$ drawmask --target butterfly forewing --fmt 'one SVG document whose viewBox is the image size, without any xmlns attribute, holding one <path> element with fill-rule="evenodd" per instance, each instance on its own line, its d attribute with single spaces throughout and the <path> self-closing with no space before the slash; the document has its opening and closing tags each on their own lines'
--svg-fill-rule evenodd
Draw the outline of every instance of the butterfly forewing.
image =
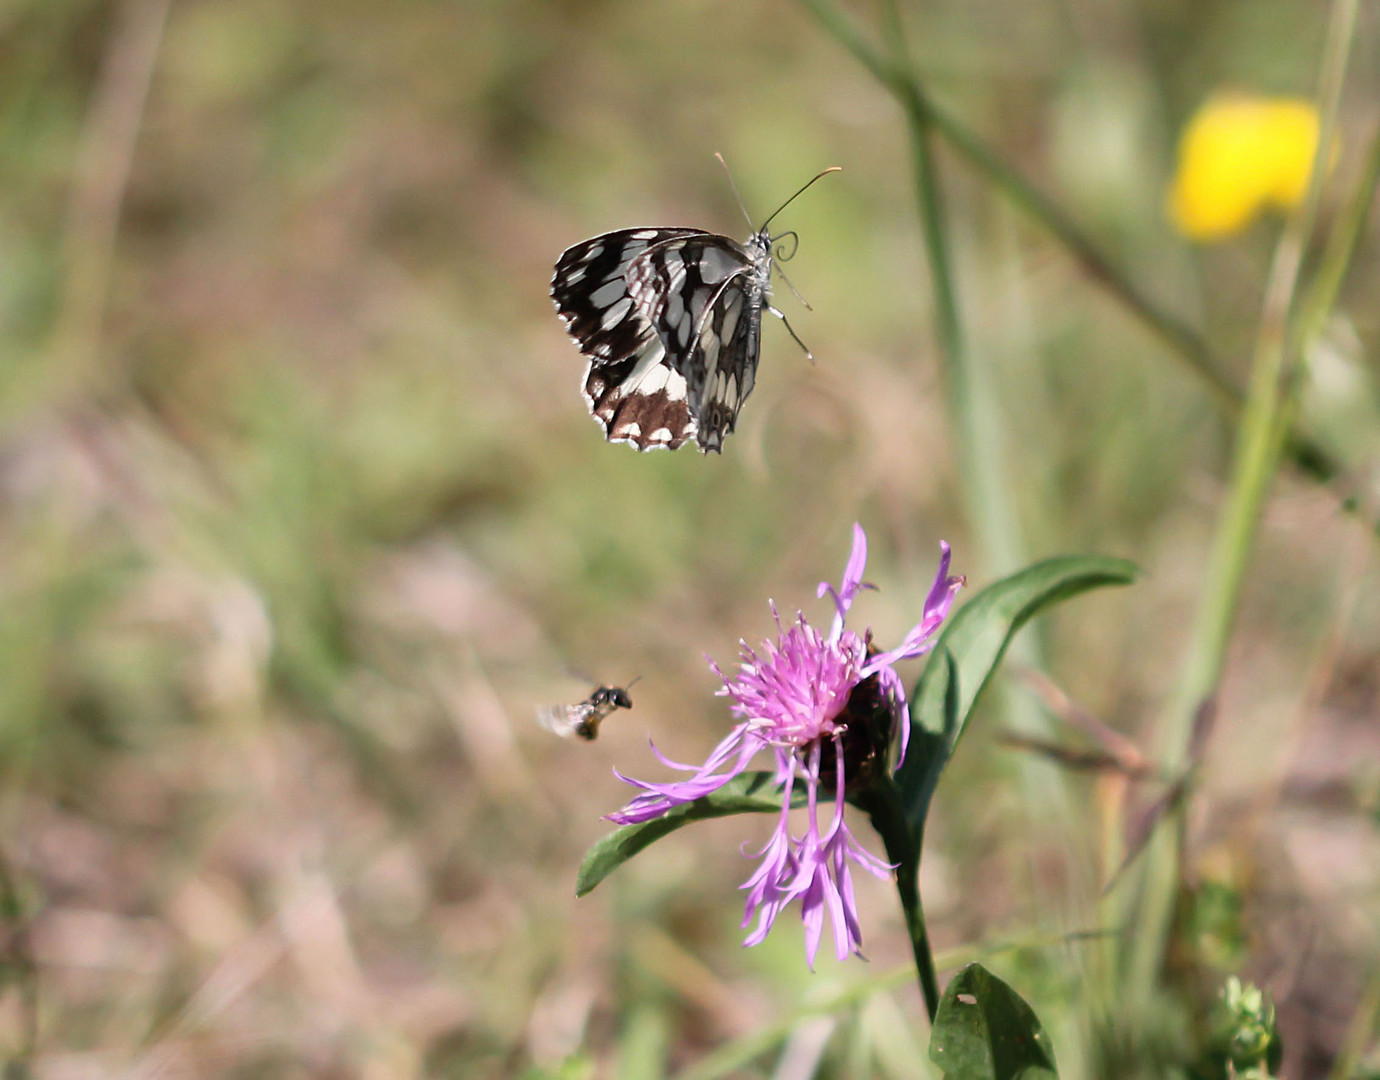
<svg viewBox="0 0 1380 1080">
<path fill-rule="evenodd" d="M 697 331 L 719 292 L 730 280 L 751 270 L 752 262 L 749 253 L 730 238 L 707 233 L 676 238 L 650 246 L 633 259 L 626 272 L 628 292 L 639 309 L 652 324 L 672 355 L 688 356 Z"/>
<path fill-rule="evenodd" d="M 567 249 L 558 260 L 552 280 L 551 293 L 562 321 L 582 352 L 595 364 L 615 363 L 639 351 L 652 330 L 650 322 L 635 308 L 625 279 L 630 263 L 650 246 L 681 236 L 694 235 L 697 230 L 644 228 L 617 231 L 598 236 Z"/>
</svg>

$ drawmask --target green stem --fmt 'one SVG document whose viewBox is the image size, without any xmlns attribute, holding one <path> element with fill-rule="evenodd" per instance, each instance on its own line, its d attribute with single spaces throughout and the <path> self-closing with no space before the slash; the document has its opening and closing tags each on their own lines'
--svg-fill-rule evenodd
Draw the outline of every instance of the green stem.
<svg viewBox="0 0 1380 1080">
<path fill-rule="evenodd" d="M 1223 372 L 1224 366 L 1204 340 L 1187 324 L 1165 311 L 1144 295 L 1127 274 L 1109 260 L 1064 210 L 1008 166 L 990 148 L 953 117 L 931 103 L 933 121 L 953 149 L 983 173 L 1021 210 L 1044 226 L 1083 265 L 1084 269 L 1116 296 L 1142 323 L 1182 358 L 1209 387 L 1218 406 L 1231 415 L 1241 404 L 1242 393 Z"/>
<path fill-rule="evenodd" d="M 1138 289 L 1131 279 L 1099 250 L 1097 246 L 1063 210 L 1002 161 L 998 154 L 926 95 L 908 64 L 898 58 L 888 61 L 865 41 L 846 17 L 823 0 L 799 0 L 824 27 L 870 74 L 889 89 L 908 111 L 922 116 L 925 129 L 940 132 L 953 149 L 981 172 L 1018 207 L 1046 228 L 1099 280 L 1103 282 L 1140 320 L 1175 351 L 1207 382 L 1220 406 L 1233 411 L 1241 404 L 1242 393 L 1223 373 L 1224 365 L 1215 358 L 1206 342 L 1182 321 L 1164 311 Z"/>
<path fill-rule="evenodd" d="M 901 803 L 899 791 L 891 777 L 875 783 L 852 801 L 869 816 L 874 829 L 882 839 L 888 858 L 895 866 L 896 885 L 913 951 L 917 976 L 929 1019 L 933 1024 L 940 998 L 936 969 L 923 912 L 918 884 L 922 837 L 909 826 Z"/>
<path fill-rule="evenodd" d="M 1005 438 L 1006 428 L 990 367 L 970 354 L 956 286 L 948 219 L 935 152 L 936 123 L 931 101 L 917 76 L 896 80 L 893 88 L 904 111 L 909 131 L 919 218 L 934 299 L 935 332 L 943 362 L 947 412 L 953 424 L 972 530 L 984 561 L 993 572 L 1009 573 L 1029 562 L 1012 492 Z M 1070 808 L 1065 776 L 1033 757 L 1021 761 L 1020 780 L 1026 801 L 1043 820 L 1068 823 Z M 880 0 L 881 28 L 895 71 L 911 71 L 903 24 L 896 0 Z M 1006 728 L 1048 736 L 1047 720 L 1023 697 L 1004 693 L 998 702 Z M 1038 638 L 1028 636 L 1014 645 L 1012 656 L 1035 669 L 1044 666 Z M 1051 908 L 1059 902 L 1055 897 L 1043 897 Z"/>
<path fill-rule="evenodd" d="M 847 17 L 824 0 L 799 0 L 821 26 L 902 103 L 909 113 L 917 109 L 925 118 L 926 129 L 939 133 L 957 153 L 988 178 L 1017 207 L 1050 232 L 1099 281 L 1207 385 L 1217 406 L 1233 421 L 1243 406 L 1245 394 L 1225 373 L 1226 366 L 1192 328 L 1157 305 L 1138 288 L 1128 275 L 1102 253 L 1095 242 L 1057 205 L 1001 160 L 1000 156 L 961 123 L 927 97 L 907 65 L 890 62 L 865 41 Z M 1328 484 L 1345 475 L 1344 467 L 1314 440 L 1302 432 L 1291 431 L 1287 449 L 1295 466 L 1318 482 Z M 1347 513 L 1361 513 L 1361 503 L 1346 484 L 1338 494 Z M 1368 527 L 1380 535 L 1380 517 L 1366 517 Z"/>
<path fill-rule="evenodd" d="M 972 363 L 960 312 L 942 188 L 934 152 L 935 120 L 931 102 L 916 78 L 897 80 L 892 87 L 905 113 L 909 130 L 921 232 L 933 290 L 936 334 L 943 362 L 949 415 L 953 420 L 974 532 L 984 547 L 988 563 L 998 571 L 1009 572 L 1027 562 L 1018 522 L 1009 494 L 999 409 L 984 370 Z M 900 15 L 894 0 L 881 0 L 883 31 L 894 57 L 893 70 L 904 71 L 910 67 Z M 1038 664 L 1033 644 L 1025 644 L 1026 662 Z M 1023 729 L 1032 721 L 1012 716 L 1012 724 Z"/>
<path fill-rule="evenodd" d="M 1186 668 L 1156 749 L 1162 766 L 1177 771 L 1187 763 L 1195 714 L 1216 693 L 1240 602 L 1242 584 L 1265 503 L 1296 413 L 1299 376 L 1298 336 L 1290 324 L 1303 256 L 1312 229 L 1334 134 L 1338 99 L 1355 24 L 1357 0 L 1336 0 L 1321 67 L 1319 144 L 1303 206 L 1288 220 L 1277 247 L 1265 293 L 1247 397 L 1238 432 L 1230 490 L 1207 568 L 1204 595 L 1190 639 Z M 1179 828 L 1164 830 L 1148 853 L 1146 887 L 1132 953 L 1133 989 L 1147 998 L 1157 981 L 1168 938 L 1172 910 L 1179 883 Z"/>
<path fill-rule="evenodd" d="M 23 902 L 6 853 L 0 850 L 0 924 L 4 929 L 7 940 L 0 957 L 10 981 L 17 985 L 19 994 L 18 1015 L 20 1030 L 18 1044 L 8 1063 L 16 1076 L 28 1075 L 36 1052 L 40 1009 L 38 971 L 33 954 L 31 930 Z"/>
<path fill-rule="evenodd" d="M 917 201 L 926 253 L 934 293 L 937 335 L 945 361 L 950 393 L 958 415 L 964 415 L 967 392 L 966 345 L 957 302 L 942 195 L 933 150 L 933 120 L 928 101 L 914 81 L 908 80 L 898 89 L 910 129 Z M 894 48 L 901 54 L 904 48 L 894 6 L 886 2 Z"/>
<path fill-rule="evenodd" d="M 1337 103 L 1355 21 L 1357 0 L 1336 0 L 1323 61 L 1320 96 L 1321 130 L 1312 175 L 1304 203 L 1287 223 L 1276 250 L 1264 298 L 1248 394 L 1240 426 L 1229 497 L 1208 568 L 1205 595 L 1190 643 L 1189 665 L 1161 751 L 1161 764 L 1175 770 L 1183 764 L 1194 711 L 1217 687 L 1238 606 L 1242 582 L 1262 510 L 1297 403 L 1299 337 L 1290 326 L 1304 250 L 1312 230 L 1335 129 Z"/>
<path fill-rule="evenodd" d="M 1370 142 L 1359 176 L 1330 233 L 1316 274 L 1300 305 L 1298 332 L 1303 347 L 1322 330 L 1357 251 L 1380 180 L 1380 130 L 1376 130 Z"/>
</svg>

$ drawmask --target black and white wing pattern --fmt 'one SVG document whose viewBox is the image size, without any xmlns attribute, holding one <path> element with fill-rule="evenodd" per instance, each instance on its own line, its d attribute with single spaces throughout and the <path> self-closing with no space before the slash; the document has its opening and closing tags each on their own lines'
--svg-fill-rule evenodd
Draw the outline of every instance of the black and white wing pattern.
<svg viewBox="0 0 1380 1080">
<path fill-rule="evenodd" d="M 584 386 L 585 401 L 610 442 L 628 442 L 637 449 L 676 448 L 695 436 L 696 426 L 687 406 L 685 379 L 665 362 L 666 351 L 651 322 L 636 308 L 627 288 L 626 274 L 632 260 L 656 244 L 671 243 L 690 235 L 704 235 L 695 229 L 630 229 L 601 235 L 567 249 L 558 260 L 550 290 L 563 323 L 589 361 Z"/>
<path fill-rule="evenodd" d="M 569 248 L 557 262 L 551 293 L 568 331 L 590 361 L 585 378 L 585 398 L 609 441 L 626 441 L 638 449 L 676 448 L 693 437 L 703 452 L 719 451 L 753 385 L 758 360 L 761 310 L 769 294 L 772 248 L 764 230 L 743 245 L 727 237 L 691 229 L 643 229 L 610 232 Z"/>
</svg>

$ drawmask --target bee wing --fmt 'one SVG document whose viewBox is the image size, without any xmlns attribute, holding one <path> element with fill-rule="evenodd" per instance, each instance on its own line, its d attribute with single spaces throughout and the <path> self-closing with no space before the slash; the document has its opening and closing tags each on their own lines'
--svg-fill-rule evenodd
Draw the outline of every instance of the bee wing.
<svg viewBox="0 0 1380 1080">
<path fill-rule="evenodd" d="M 537 711 L 537 722 L 545 729 L 565 739 L 574 736 L 578 719 L 576 708 L 565 704 L 554 704 L 541 707 Z"/>
</svg>

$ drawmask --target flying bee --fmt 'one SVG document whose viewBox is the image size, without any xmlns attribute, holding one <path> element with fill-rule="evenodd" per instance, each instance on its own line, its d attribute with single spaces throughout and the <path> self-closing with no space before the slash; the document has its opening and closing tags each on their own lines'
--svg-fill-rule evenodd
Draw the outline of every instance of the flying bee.
<svg viewBox="0 0 1380 1080">
<path fill-rule="evenodd" d="M 552 705 L 539 710 L 538 718 L 543 727 L 563 737 L 577 736 L 587 741 L 596 740 L 601 723 L 616 709 L 632 709 L 632 704 L 627 688 L 600 685 L 585 699 L 577 703 Z"/>
</svg>

